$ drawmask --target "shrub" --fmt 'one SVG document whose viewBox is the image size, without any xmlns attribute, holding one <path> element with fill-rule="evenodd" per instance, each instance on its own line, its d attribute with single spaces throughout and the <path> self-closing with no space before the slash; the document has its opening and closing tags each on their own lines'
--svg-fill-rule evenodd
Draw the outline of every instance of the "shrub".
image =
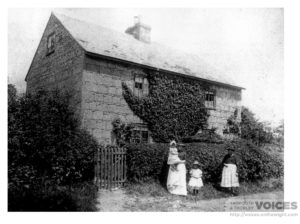
<svg viewBox="0 0 300 224">
<path fill-rule="evenodd" d="M 116 143 L 117 145 L 122 147 L 123 146 L 127 143 L 131 141 L 130 140 L 132 134 L 133 126 L 129 124 L 125 124 L 125 123 L 120 120 L 122 119 L 116 118 L 112 123 L 113 128 L 112 133 L 113 131 L 116 141 Z"/>
<path fill-rule="evenodd" d="M 186 151 L 186 165 L 187 169 L 191 168 L 192 163 L 196 160 L 200 161 L 204 181 L 213 182 L 219 182 L 222 169 L 221 162 L 227 152 L 225 149 L 228 144 L 233 144 L 236 149 L 236 154 L 238 158 L 238 167 L 239 177 L 241 181 L 253 181 L 271 177 L 279 177 L 283 175 L 283 165 L 279 160 L 260 150 L 254 144 L 241 140 L 234 142 L 228 142 L 221 144 L 194 143 L 185 144 L 183 151 Z M 166 162 L 168 154 L 169 146 L 168 144 L 151 144 L 147 145 L 137 144 L 127 144 L 128 178 L 131 181 L 146 181 L 152 179 L 159 180 L 165 184 L 168 169 Z"/>
<path fill-rule="evenodd" d="M 9 188 L 8 193 L 8 211 L 96 211 L 97 209 L 96 205 L 97 191 L 97 187 L 93 183 L 89 182 L 76 184 L 71 188 L 64 186 L 56 187 L 58 186 L 47 185 L 46 187 L 39 184 L 33 187 L 29 188 Z"/>
<path fill-rule="evenodd" d="M 167 160 L 168 152 L 168 144 L 126 144 L 127 150 L 127 176 L 128 180 L 133 181 L 146 181 L 152 179 L 157 179 L 160 175 L 164 166 L 164 162 Z"/>
<path fill-rule="evenodd" d="M 220 144 L 225 142 L 224 141 L 220 135 L 216 133 L 216 128 L 212 128 L 212 129 L 203 130 L 201 133 L 197 133 L 196 135 L 189 137 L 184 138 L 183 137 L 182 142 L 186 143 L 199 142 L 216 143 Z"/>
<path fill-rule="evenodd" d="M 242 134 L 239 132 L 241 132 L 240 127 L 241 125 L 238 119 L 238 111 L 239 110 L 235 109 L 234 114 L 233 114 L 227 119 L 227 123 L 225 129 L 223 131 L 224 134 L 231 134 L 238 135 Z"/>
<path fill-rule="evenodd" d="M 254 113 L 249 109 L 245 107 L 242 107 L 241 116 L 240 128 L 241 130 L 241 138 L 252 141 L 255 144 L 260 146 L 266 143 L 271 143 L 272 141 L 272 133 L 268 131 L 266 131 L 266 125 L 262 122 L 261 122 L 257 119 L 255 117 Z"/>
<path fill-rule="evenodd" d="M 49 192 L 51 194 L 62 193 L 57 189 L 63 186 L 71 187 L 76 183 L 80 183 L 91 180 L 94 176 L 94 155 L 98 147 L 96 140 L 90 134 L 79 128 L 79 123 L 75 117 L 73 112 L 69 105 L 70 96 L 63 94 L 58 91 L 39 91 L 32 95 L 24 95 L 19 98 L 11 86 L 9 89 L 8 122 L 8 191 L 14 193 L 10 195 L 10 200 L 21 200 L 17 196 L 27 192 L 24 198 L 36 195 L 39 199 L 44 198 L 37 195 Z M 46 190 L 50 183 L 57 190 Z M 28 207 L 35 200 L 26 200 Z"/>
</svg>

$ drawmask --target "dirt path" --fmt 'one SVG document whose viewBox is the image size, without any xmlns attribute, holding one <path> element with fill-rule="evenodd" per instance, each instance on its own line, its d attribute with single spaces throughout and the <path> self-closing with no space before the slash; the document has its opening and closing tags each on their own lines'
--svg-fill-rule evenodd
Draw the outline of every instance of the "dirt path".
<svg viewBox="0 0 300 224">
<path fill-rule="evenodd" d="M 208 200 L 189 200 L 184 197 L 177 196 L 167 197 L 135 196 L 131 197 L 125 194 L 124 190 L 120 189 L 113 191 L 103 190 L 99 191 L 99 203 L 98 205 L 99 211 L 167 211 L 199 211 L 197 212 L 206 211 L 237 211 L 236 204 L 244 202 L 252 203 L 251 210 L 255 205 L 255 201 L 282 201 L 284 196 L 282 191 L 266 193 L 254 194 L 250 195 L 227 198 L 216 199 Z M 252 211 L 258 211 L 257 209 Z"/>
<path fill-rule="evenodd" d="M 99 190 L 98 195 L 98 206 L 99 211 L 108 212 L 121 211 L 125 210 L 123 208 L 124 204 L 127 200 L 127 196 L 126 195 L 122 189 L 116 189 L 116 190 L 109 191 L 111 190 Z"/>
</svg>

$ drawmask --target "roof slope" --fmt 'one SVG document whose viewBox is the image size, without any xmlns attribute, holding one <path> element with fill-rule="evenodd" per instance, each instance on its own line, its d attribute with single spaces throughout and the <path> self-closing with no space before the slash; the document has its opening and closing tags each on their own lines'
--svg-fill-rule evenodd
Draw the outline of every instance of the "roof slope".
<svg viewBox="0 0 300 224">
<path fill-rule="evenodd" d="M 144 43 L 135 39 L 130 35 L 105 28 L 95 24 L 85 22 L 62 15 L 54 14 L 57 18 L 65 27 L 79 44 L 88 52 L 132 62 L 181 74 L 196 77 L 203 79 L 226 84 L 238 87 L 238 85 L 231 80 L 226 75 L 221 73 L 195 55 L 189 54 L 175 50 L 157 43 L 153 42 L 150 44 Z"/>
</svg>

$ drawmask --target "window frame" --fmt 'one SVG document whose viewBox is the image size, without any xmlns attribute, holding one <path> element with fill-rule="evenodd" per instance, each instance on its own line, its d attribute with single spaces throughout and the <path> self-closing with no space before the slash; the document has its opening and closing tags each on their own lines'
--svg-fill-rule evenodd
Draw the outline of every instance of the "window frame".
<svg viewBox="0 0 300 224">
<path fill-rule="evenodd" d="M 131 143 L 135 143 L 137 144 L 142 143 L 146 144 L 150 143 L 150 134 L 148 129 L 146 125 L 145 124 L 135 123 L 137 124 L 133 124 L 133 128 L 132 133 L 130 140 Z M 143 135 L 144 134 L 147 133 L 147 137 L 145 139 Z"/>
<path fill-rule="evenodd" d="M 47 46 L 46 44 L 47 50 L 47 54 L 46 54 L 47 56 L 51 54 L 55 51 L 55 42 L 56 36 L 55 32 L 53 32 L 49 34 L 47 38 Z M 49 41 L 52 41 L 50 42 L 51 44 L 49 47 Z"/>
<path fill-rule="evenodd" d="M 205 92 L 204 99 L 204 103 L 206 108 L 209 109 L 215 109 L 216 107 L 216 91 L 214 90 L 206 90 Z"/>
<path fill-rule="evenodd" d="M 149 83 L 146 75 L 140 74 L 134 74 L 134 80 L 133 89 L 134 95 L 140 98 L 141 97 L 147 96 L 149 93 Z"/>
</svg>

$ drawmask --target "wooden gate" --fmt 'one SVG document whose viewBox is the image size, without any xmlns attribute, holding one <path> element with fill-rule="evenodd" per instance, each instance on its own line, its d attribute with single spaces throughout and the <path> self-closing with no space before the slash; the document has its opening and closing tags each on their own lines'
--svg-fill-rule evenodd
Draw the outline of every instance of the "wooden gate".
<svg viewBox="0 0 300 224">
<path fill-rule="evenodd" d="M 95 180 L 97 185 L 101 188 L 110 189 L 122 186 L 126 179 L 126 149 L 112 146 L 108 146 L 99 149 L 97 154 L 95 170 Z"/>
</svg>

